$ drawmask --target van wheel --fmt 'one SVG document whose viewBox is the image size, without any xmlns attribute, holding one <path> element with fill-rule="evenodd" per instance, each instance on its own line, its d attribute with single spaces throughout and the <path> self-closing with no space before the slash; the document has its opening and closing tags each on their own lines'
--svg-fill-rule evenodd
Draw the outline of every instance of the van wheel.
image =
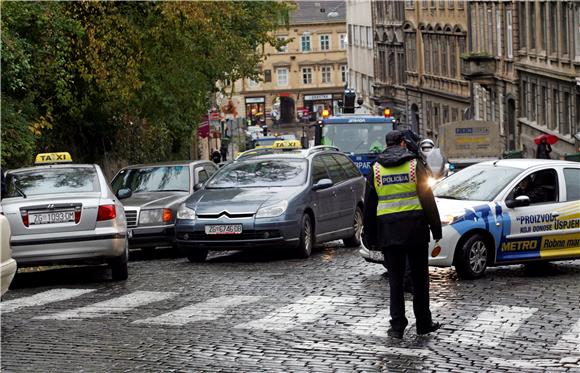
<svg viewBox="0 0 580 373">
<path fill-rule="evenodd" d="M 125 249 L 124 254 L 117 258 L 114 258 L 110 263 L 110 267 L 112 271 L 112 281 L 122 281 L 127 280 L 128 276 L 128 244 Z"/>
<path fill-rule="evenodd" d="M 347 247 L 359 247 L 361 244 L 361 237 L 363 225 L 363 218 L 361 209 L 358 206 L 355 211 L 353 222 L 353 226 L 354 232 L 352 236 L 343 240 L 344 245 Z"/>
<path fill-rule="evenodd" d="M 475 279 L 483 276 L 488 264 L 489 252 L 488 245 L 485 240 L 484 237 L 479 234 L 475 234 L 465 241 L 456 253 L 456 263 L 455 265 L 459 278 L 464 279 Z"/>
<path fill-rule="evenodd" d="M 185 252 L 185 254 L 188 260 L 193 263 L 200 263 L 205 261 L 207 257 L 208 253 L 208 249 L 201 249 L 195 248 L 197 249 L 190 249 Z"/>
<path fill-rule="evenodd" d="M 311 255 L 313 246 L 313 227 L 311 219 L 308 214 L 304 214 L 301 220 L 301 228 L 299 240 L 299 244 L 297 250 L 297 256 L 300 258 L 307 258 Z"/>
</svg>

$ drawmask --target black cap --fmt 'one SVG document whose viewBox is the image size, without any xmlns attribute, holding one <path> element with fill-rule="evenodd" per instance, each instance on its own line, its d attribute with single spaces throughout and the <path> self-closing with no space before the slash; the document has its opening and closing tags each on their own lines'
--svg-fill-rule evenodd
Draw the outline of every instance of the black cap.
<svg viewBox="0 0 580 373">
<path fill-rule="evenodd" d="M 404 136 L 402 132 L 397 130 L 393 130 L 386 135 L 386 145 L 389 146 L 401 144 L 399 143 L 404 140 Z"/>
</svg>

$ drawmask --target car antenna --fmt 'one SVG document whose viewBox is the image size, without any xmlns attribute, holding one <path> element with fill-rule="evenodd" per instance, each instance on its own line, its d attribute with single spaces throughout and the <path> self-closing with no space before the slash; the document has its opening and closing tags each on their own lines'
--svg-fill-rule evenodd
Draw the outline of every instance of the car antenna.
<svg viewBox="0 0 580 373">
<path fill-rule="evenodd" d="M 493 162 L 493 166 L 495 167 L 498 161 L 499 163 L 500 159 L 499 159 Z"/>
</svg>

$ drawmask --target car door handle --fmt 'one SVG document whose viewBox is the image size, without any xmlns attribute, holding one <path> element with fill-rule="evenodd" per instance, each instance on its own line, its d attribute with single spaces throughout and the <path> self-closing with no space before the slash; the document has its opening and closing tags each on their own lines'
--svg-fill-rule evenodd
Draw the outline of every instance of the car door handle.
<svg viewBox="0 0 580 373">
<path fill-rule="evenodd" d="M 332 196 L 334 197 L 338 196 L 337 195 L 336 191 L 332 191 Z"/>
</svg>

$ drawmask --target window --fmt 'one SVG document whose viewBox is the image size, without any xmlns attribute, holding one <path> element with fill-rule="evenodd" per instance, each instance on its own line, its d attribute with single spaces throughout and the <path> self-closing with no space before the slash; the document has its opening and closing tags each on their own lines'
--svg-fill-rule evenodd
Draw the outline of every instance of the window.
<svg viewBox="0 0 580 373">
<path fill-rule="evenodd" d="M 258 87 L 259 83 L 259 82 L 252 79 L 249 79 L 249 86 L 250 88 L 254 88 Z"/>
<path fill-rule="evenodd" d="M 537 93 L 536 84 L 532 83 L 530 85 L 530 97 L 531 101 L 529 111 L 528 118 L 533 121 L 537 121 L 536 112 L 537 108 L 536 107 L 537 99 L 536 101 Z"/>
<path fill-rule="evenodd" d="M 551 123 L 551 129 L 558 129 L 560 120 L 559 115 L 559 90 L 557 89 L 553 89 L 552 94 L 552 108 L 551 112 L 553 117 Z"/>
<path fill-rule="evenodd" d="M 454 122 L 458 120 L 459 118 L 459 113 L 457 108 L 452 108 L 451 113 L 451 121 Z"/>
<path fill-rule="evenodd" d="M 346 83 L 347 81 L 347 74 L 348 70 L 347 69 L 347 65 L 342 65 L 340 66 L 341 76 L 341 82 Z"/>
<path fill-rule="evenodd" d="M 353 26 L 354 25 L 350 24 L 348 26 L 348 34 L 347 41 L 349 45 L 353 45 L 354 39 Z"/>
<path fill-rule="evenodd" d="M 430 3 L 430 7 L 431 9 L 435 9 L 436 5 L 436 0 L 431 0 Z"/>
<path fill-rule="evenodd" d="M 312 84 L 312 68 L 308 67 L 306 68 L 302 68 L 302 74 L 303 84 Z"/>
<path fill-rule="evenodd" d="M 508 10 L 506 13 L 507 36 L 507 57 L 511 59 L 512 57 L 513 59 L 513 36 L 512 15 L 512 11 Z"/>
<path fill-rule="evenodd" d="M 527 96 L 528 98 L 527 89 L 527 83 L 526 81 L 522 81 L 521 85 L 520 94 L 520 101 L 521 105 L 520 110 L 520 115 L 527 118 L 528 114 L 527 113 Z"/>
<path fill-rule="evenodd" d="M 327 167 L 329 176 L 334 184 L 336 184 L 346 180 L 347 176 L 345 171 L 335 159 L 330 155 L 325 155 L 321 157 L 323 161 Z"/>
<path fill-rule="evenodd" d="M 536 20 L 535 3 L 533 2 L 529 2 L 528 5 L 529 17 L 528 19 L 529 23 L 528 25 L 529 29 L 528 34 L 529 32 L 529 39 L 530 43 L 529 45 L 530 49 L 535 49 L 536 47 Z"/>
<path fill-rule="evenodd" d="M 276 70 L 277 78 L 277 85 L 280 86 L 287 86 L 288 84 L 288 69 L 286 68 L 279 68 Z"/>
<path fill-rule="evenodd" d="M 546 3 L 541 1 L 540 6 L 540 12 L 539 17 L 541 24 L 541 28 L 540 33 L 541 31 L 540 40 L 540 50 L 545 51 L 547 50 L 546 45 L 546 37 L 547 39 L 546 30 L 546 21 L 547 23 L 546 16 Z"/>
<path fill-rule="evenodd" d="M 131 169 L 122 171 L 116 176 L 111 185 L 114 192 L 122 188 L 129 188 L 134 191 L 164 191 L 175 190 L 188 192 L 190 189 L 190 174 L 188 165 L 178 165 L 174 166 L 144 167 Z M 22 188 L 26 194 L 30 193 Z M 77 172 L 78 168 L 73 170 Z"/>
<path fill-rule="evenodd" d="M 311 50 L 311 36 L 309 35 L 302 35 L 301 38 L 301 49 L 303 52 L 307 52 Z"/>
<path fill-rule="evenodd" d="M 347 41 L 347 35 L 345 34 L 340 34 L 339 37 L 339 48 L 342 49 L 346 49 Z"/>
<path fill-rule="evenodd" d="M 355 25 L 354 26 L 354 45 L 357 46 L 359 45 L 359 41 L 360 35 L 359 30 L 359 26 Z"/>
<path fill-rule="evenodd" d="M 502 30 L 501 15 L 500 10 L 496 10 L 496 31 L 497 35 L 496 36 L 497 56 L 501 57 L 502 55 Z"/>
<path fill-rule="evenodd" d="M 433 74 L 436 75 L 440 75 L 440 67 L 441 69 L 440 60 L 440 51 L 441 53 L 440 37 L 435 35 L 432 35 L 431 39 L 432 43 L 431 47 L 432 53 L 432 66 Z"/>
<path fill-rule="evenodd" d="M 562 46 L 561 50 L 563 55 L 569 55 L 569 28 L 568 30 L 569 25 L 568 23 L 569 21 L 567 5 L 567 2 L 561 2 L 561 28 Z"/>
<path fill-rule="evenodd" d="M 528 196 L 530 200 L 530 204 L 534 204 L 552 202 L 558 202 L 558 185 L 556 172 L 552 169 L 548 169 L 535 172 L 523 178 L 513 190 L 508 195 L 507 199 L 514 199 L 520 196 Z"/>
<path fill-rule="evenodd" d="M 424 59 L 425 73 L 430 74 L 431 72 L 431 63 L 430 65 L 431 57 L 431 52 L 430 39 L 429 35 L 424 35 Z"/>
<path fill-rule="evenodd" d="M 444 76 L 449 76 L 448 65 L 448 39 L 446 36 L 442 37 L 441 54 L 441 75 Z"/>
<path fill-rule="evenodd" d="M 264 81 L 266 82 L 270 82 L 272 81 L 271 70 L 269 69 L 265 70 L 264 71 Z"/>
<path fill-rule="evenodd" d="M 209 176 L 206 170 L 202 168 L 198 168 L 197 170 L 196 168 L 197 176 L 197 183 L 203 183 L 209 179 Z"/>
<path fill-rule="evenodd" d="M 438 1 L 439 9 L 444 10 L 445 8 L 445 2 L 444 0 L 440 0 Z"/>
<path fill-rule="evenodd" d="M 526 10 L 525 12 L 526 3 L 524 2 L 518 2 L 518 6 L 519 34 L 519 48 L 521 49 L 526 48 L 527 43 L 526 42 L 527 35 L 526 30 Z"/>
<path fill-rule="evenodd" d="M 402 84 L 405 83 L 405 64 L 404 53 L 403 51 L 399 51 L 398 53 L 397 51 L 397 73 L 398 81 L 397 79 L 398 84 Z"/>
<path fill-rule="evenodd" d="M 458 0 L 458 9 L 464 9 L 465 7 L 465 0 Z"/>
<path fill-rule="evenodd" d="M 325 179 L 330 179 L 325 165 L 322 160 L 321 157 L 315 157 L 313 160 L 312 174 L 313 184 L 317 184 L 320 180 Z"/>
<path fill-rule="evenodd" d="M 277 50 L 280 53 L 287 53 L 288 51 L 288 46 L 286 45 L 280 47 L 278 47 Z M 277 36 L 277 41 L 282 42 L 286 41 L 287 38 L 284 36 Z"/>
<path fill-rule="evenodd" d="M 406 0 L 405 3 L 405 7 L 408 9 L 414 9 L 414 2 L 416 1 L 412 0 Z"/>
<path fill-rule="evenodd" d="M 457 76 L 457 63 L 456 48 L 455 37 L 451 37 L 450 40 L 450 74 L 451 78 L 455 79 Z"/>
<path fill-rule="evenodd" d="M 564 175 L 566 187 L 566 201 L 573 201 L 580 200 L 580 169 L 568 168 L 564 168 Z"/>
<path fill-rule="evenodd" d="M 324 83 L 330 83 L 332 79 L 331 78 L 331 67 L 329 66 L 322 66 L 321 69 L 321 82 Z"/>
<path fill-rule="evenodd" d="M 422 4 L 422 9 L 427 9 L 428 7 L 428 0 L 422 0 L 421 6 Z"/>
<path fill-rule="evenodd" d="M 494 41 L 495 41 L 493 36 L 494 34 L 493 19 L 493 14 L 491 9 L 488 9 L 486 13 L 487 13 L 487 40 L 486 51 L 487 51 L 491 54 L 493 54 L 495 49 L 494 46 Z"/>
<path fill-rule="evenodd" d="M 367 27 L 367 48 L 372 49 L 373 45 L 372 27 Z"/>
<path fill-rule="evenodd" d="M 566 135 L 570 134 L 570 125 L 571 121 L 570 114 L 571 116 L 570 105 L 571 105 L 570 94 L 569 92 L 564 92 L 563 95 L 563 110 L 561 124 L 559 131 L 561 134 Z"/>
<path fill-rule="evenodd" d="M 449 121 L 449 107 L 445 105 L 443 107 L 443 119 L 442 124 L 448 123 Z"/>
<path fill-rule="evenodd" d="M 558 49 L 558 45 L 557 22 L 557 3 L 552 1 L 549 5 L 549 19 L 550 37 L 550 41 L 549 50 L 550 54 L 556 54 Z"/>
<path fill-rule="evenodd" d="M 320 35 L 320 50 L 330 50 L 330 35 L 326 34 L 322 35 Z"/>
<path fill-rule="evenodd" d="M 456 0 L 448 0 L 448 9 L 453 9 L 454 7 L 454 1 Z"/>
<path fill-rule="evenodd" d="M 574 30 L 575 28 L 575 59 L 580 62 L 580 4 L 576 4 L 575 13 Z M 580 117 L 577 117 L 577 121 L 580 122 Z"/>
<path fill-rule="evenodd" d="M 539 102 L 540 110 L 539 114 L 538 123 L 542 125 L 547 125 L 548 121 L 547 116 L 548 113 L 546 109 L 547 93 L 547 88 L 543 85 L 540 89 L 540 98 Z"/>
<path fill-rule="evenodd" d="M 21 197 L 20 190 L 27 196 L 49 194 L 63 194 L 76 193 L 99 192 L 100 188 L 99 178 L 94 166 L 86 167 L 63 168 L 59 167 L 44 169 L 38 169 L 32 168 L 25 171 L 16 171 L 7 175 L 7 197 Z M 122 170 L 113 181 L 112 186 L 115 192 L 124 187 L 130 187 L 134 191 L 138 190 L 132 186 L 140 187 L 145 181 L 151 184 L 160 181 L 158 175 L 163 173 L 163 170 L 169 167 L 158 169 L 162 172 L 155 172 L 158 168 L 153 168 Z M 178 189 L 184 189 L 189 190 L 189 173 L 187 167 L 175 166 L 174 173 L 167 176 L 166 184 L 176 185 Z M 152 181 L 145 177 L 144 181 L 140 177 L 136 179 L 135 174 L 146 174 L 151 175 Z M 166 189 L 160 182 L 157 189 Z"/>
<path fill-rule="evenodd" d="M 333 158 L 341 165 L 345 172 L 348 178 L 353 178 L 357 177 L 361 175 L 358 169 L 348 157 L 344 155 L 332 155 Z"/>
</svg>

